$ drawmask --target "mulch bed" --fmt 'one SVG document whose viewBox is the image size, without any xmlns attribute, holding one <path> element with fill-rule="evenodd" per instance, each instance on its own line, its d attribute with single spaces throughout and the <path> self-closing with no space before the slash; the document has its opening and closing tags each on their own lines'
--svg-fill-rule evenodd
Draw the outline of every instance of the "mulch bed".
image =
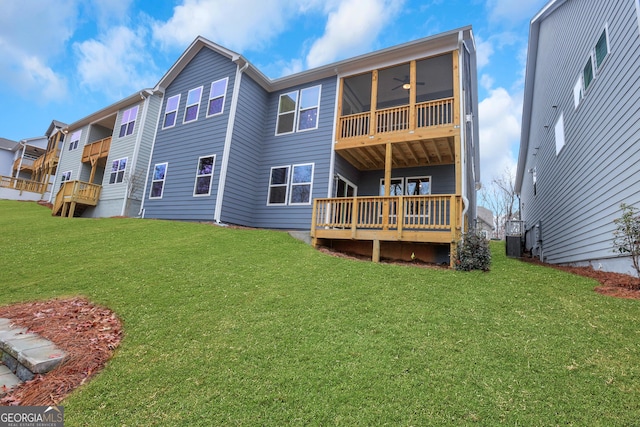
<svg viewBox="0 0 640 427">
<path fill-rule="evenodd" d="M 87 381 L 102 369 L 122 339 L 122 324 L 111 310 L 94 305 L 84 298 L 73 298 L 29 303 L 0 307 L 0 318 L 9 318 L 14 325 L 27 328 L 31 332 L 35 333 L 51 341 L 68 354 L 67 358 L 55 369 L 44 375 L 37 375 L 33 380 L 25 382 L 9 391 L 0 401 L 1 406 L 46 406 L 57 405 L 70 392 Z"/>
</svg>

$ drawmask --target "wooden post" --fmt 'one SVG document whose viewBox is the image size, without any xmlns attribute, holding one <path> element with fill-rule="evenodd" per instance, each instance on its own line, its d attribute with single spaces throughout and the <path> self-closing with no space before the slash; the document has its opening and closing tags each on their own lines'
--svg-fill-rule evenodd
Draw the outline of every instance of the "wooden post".
<svg viewBox="0 0 640 427">
<path fill-rule="evenodd" d="M 376 263 L 380 262 L 380 240 L 377 239 L 373 241 L 372 261 Z"/>
<path fill-rule="evenodd" d="M 377 100 L 378 78 L 378 70 L 373 70 L 372 73 L 371 101 L 370 114 L 369 136 L 373 136 L 377 131 L 377 123 L 376 118 Z"/>
<path fill-rule="evenodd" d="M 356 198 L 354 195 L 352 204 L 351 223 L 352 239 L 355 239 L 357 235 L 358 213 L 358 207 L 357 196 Z"/>
<path fill-rule="evenodd" d="M 384 177 L 385 185 L 385 189 L 384 193 L 385 199 L 383 202 L 383 213 L 382 224 L 383 230 L 388 230 L 389 222 L 389 202 L 388 197 L 390 197 L 390 191 L 392 168 L 392 146 L 391 142 L 386 144 L 385 167 L 385 173 Z"/>
<path fill-rule="evenodd" d="M 316 229 L 317 225 L 317 199 L 314 199 L 312 214 L 312 221 L 311 226 L 310 235 L 312 238 L 312 247 L 317 247 Z"/>
<path fill-rule="evenodd" d="M 406 208 L 405 210 L 405 202 L 403 196 L 399 196 L 398 201 L 396 207 L 396 214 L 397 232 L 398 240 L 402 240 L 403 228 Z"/>
<path fill-rule="evenodd" d="M 409 130 L 413 132 L 416 128 L 416 107 L 415 109 L 416 102 L 417 90 L 416 65 L 416 61 L 411 61 L 410 66 L 410 82 L 409 103 L 410 107 L 409 112 Z"/>
<path fill-rule="evenodd" d="M 89 181 L 91 183 L 93 183 L 97 167 L 97 158 L 91 158 L 91 171 Z"/>
</svg>

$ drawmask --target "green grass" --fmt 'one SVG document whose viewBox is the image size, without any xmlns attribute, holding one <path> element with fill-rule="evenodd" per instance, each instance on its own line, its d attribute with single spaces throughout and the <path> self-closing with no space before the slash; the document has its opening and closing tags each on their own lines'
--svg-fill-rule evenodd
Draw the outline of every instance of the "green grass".
<svg viewBox="0 0 640 427">
<path fill-rule="evenodd" d="M 81 295 L 113 309 L 124 322 L 125 337 L 106 369 L 64 401 L 66 426 L 210 425 L 363 425 L 525 425 L 627 426 L 640 424 L 640 301 L 616 299 L 595 294 L 592 280 L 506 258 L 503 245 L 494 244 L 492 272 L 459 272 L 374 264 L 326 256 L 282 232 L 228 229 L 205 224 L 129 219 L 68 219 L 52 217 L 47 209 L 31 203 L 0 201 L 0 304 Z"/>
</svg>

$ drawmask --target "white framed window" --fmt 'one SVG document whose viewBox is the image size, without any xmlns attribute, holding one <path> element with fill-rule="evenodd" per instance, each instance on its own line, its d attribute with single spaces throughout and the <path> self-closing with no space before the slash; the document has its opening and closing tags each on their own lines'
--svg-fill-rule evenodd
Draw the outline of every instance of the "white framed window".
<svg viewBox="0 0 640 427">
<path fill-rule="evenodd" d="M 314 164 L 312 163 L 306 164 L 294 165 L 292 166 L 290 195 L 289 204 L 292 205 L 307 205 L 311 203 L 312 186 L 313 178 Z"/>
<path fill-rule="evenodd" d="M 168 167 L 168 162 L 163 163 L 155 164 L 152 178 L 151 189 L 149 199 L 160 199 L 162 198 Z"/>
<path fill-rule="evenodd" d="M 427 195 L 431 194 L 431 176 L 421 176 L 417 177 L 406 177 L 406 195 L 411 196 L 418 196 Z"/>
<path fill-rule="evenodd" d="M 534 196 L 538 195 L 537 194 L 537 169 L 535 166 L 531 171 L 532 175 L 533 191 Z"/>
<path fill-rule="evenodd" d="M 82 134 L 82 130 L 77 130 L 79 131 L 74 132 L 71 137 L 70 139 L 69 146 L 68 150 L 71 151 L 77 149 L 79 144 L 79 138 L 80 140 Z"/>
<path fill-rule="evenodd" d="M 608 30 L 606 26 L 596 44 L 594 53 L 596 69 L 599 71 L 604 61 L 608 55 L 609 51 Z"/>
<path fill-rule="evenodd" d="M 584 65 L 582 76 L 584 92 L 585 92 L 585 94 L 594 78 L 593 62 L 592 59 L 591 55 L 590 55 L 585 66 Z"/>
<path fill-rule="evenodd" d="M 167 102 L 165 107 L 165 111 L 163 123 L 163 128 L 169 128 L 175 126 L 176 122 L 177 113 L 181 95 L 179 94 L 171 97 L 167 99 Z"/>
<path fill-rule="evenodd" d="M 582 75 L 580 75 L 577 80 L 573 90 L 574 98 L 574 106 L 576 109 L 583 98 L 584 94 L 583 89 L 583 84 Z"/>
<path fill-rule="evenodd" d="M 285 205 L 287 200 L 289 179 L 290 166 L 281 166 L 277 167 L 272 167 L 270 174 L 269 188 L 267 201 L 267 205 Z"/>
<path fill-rule="evenodd" d="M 211 187 L 215 161 L 215 154 L 210 156 L 203 156 L 199 158 L 197 166 L 193 196 L 209 196 L 211 192 Z"/>
<path fill-rule="evenodd" d="M 276 135 L 286 134 L 294 132 L 296 114 L 297 110 L 298 91 L 293 91 L 288 93 L 280 95 L 279 100 L 278 114 L 276 126 Z"/>
<path fill-rule="evenodd" d="M 61 174 L 61 180 L 60 187 L 62 187 L 64 183 L 64 182 L 68 181 L 71 179 L 72 171 L 67 171 Z"/>
<path fill-rule="evenodd" d="M 298 131 L 317 129 L 318 125 L 318 117 L 320 98 L 321 86 L 314 86 L 314 87 L 302 89 L 300 92 L 300 97 L 298 117 Z"/>
<path fill-rule="evenodd" d="M 201 85 L 200 87 L 192 89 L 188 92 L 185 111 L 183 122 L 184 123 L 192 122 L 197 120 L 199 111 L 200 104 L 203 88 Z"/>
<path fill-rule="evenodd" d="M 561 112 L 555 126 L 555 134 L 556 152 L 557 156 L 565 144 L 564 123 L 563 116 L 563 112 Z"/>
<path fill-rule="evenodd" d="M 121 159 L 113 160 L 110 175 L 109 184 L 122 183 L 124 179 L 125 169 L 126 171 L 127 158 L 123 158 Z"/>
<path fill-rule="evenodd" d="M 208 117 L 220 114 L 223 112 L 228 82 L 228 77 L 214 82 L 211 85 L 208 104 L 207 117 Z"/>
<path fill-rule="evenodd" d="M 391 178 L 390 196 L 399 196 L 403 195 L 404 191 L 404 178 Z M 379 196 L 385 196 L 385 187 L 384 178 L 380 178 L 380 185 Z"/>
<path fill-rule="evenodd" d="M 138 105 L 127 110 L 125 110 L 122 116 L 119 137 L 123 137 L 132 134 L 133 132 L 138 111 Z"/>
</svg>

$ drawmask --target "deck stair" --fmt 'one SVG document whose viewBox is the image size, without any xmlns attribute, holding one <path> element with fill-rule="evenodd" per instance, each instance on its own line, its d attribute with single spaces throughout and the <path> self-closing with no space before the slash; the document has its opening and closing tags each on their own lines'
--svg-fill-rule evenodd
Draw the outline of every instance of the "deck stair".
<svg viewBox="0 0 640 427">
<path fill-rule="evenodd" d="M 10 319 L 0 318 L 0 398 L 10 389 L 24 382 L 32 379 L 38 374 L 44 374 L 52 370 L 64 360 L 66 353 L 51 342 L 33 333 L 29 333 L 27 329 L 12 325 Z"/>
</svg>

